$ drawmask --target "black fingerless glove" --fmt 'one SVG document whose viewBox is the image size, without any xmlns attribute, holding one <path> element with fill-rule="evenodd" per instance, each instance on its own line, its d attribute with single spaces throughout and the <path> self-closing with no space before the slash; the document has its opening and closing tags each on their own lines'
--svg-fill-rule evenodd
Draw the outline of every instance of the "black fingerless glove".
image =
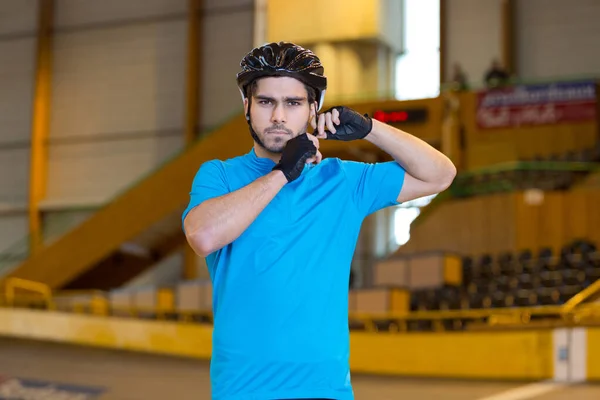
<svg viewBox="0 0 600 400">
<path fill-rule="evenodd" d="M 286 144 L 281 157 L 280 162 L 273 167 L 273 170 L 281 170 L 290 183 L 299 177 L 303 170 L 307 160 L 316 155 L 317 149 L 313 142 L 308 137 L 306 133 L 289 140 Z"/>
<path fill-rule="evenodd" d="M 336 133 L 326 131 L 328 141 L 329 140 L 334 140 L 349 141 L 363 139 L 371 132 L 373 123 L 371 118 L 366 113 L 364 116 L 353 110 L 347 107 L 341 106 L 337 106 L 331 108 L 323 113 L 331 112 L 334 108 L 338 110 L 340 123 L 339 125 L 335 125 Z"/>
</svg>

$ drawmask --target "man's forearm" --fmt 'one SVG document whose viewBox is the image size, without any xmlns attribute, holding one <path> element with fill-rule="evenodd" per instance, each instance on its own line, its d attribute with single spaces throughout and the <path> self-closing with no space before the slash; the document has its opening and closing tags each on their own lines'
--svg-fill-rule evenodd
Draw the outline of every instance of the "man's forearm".
<svg viewBox="0 0 600 400">
<path fill-rule="evenodd" d="M 185 219 L 184 226 L 188 242 L 195 252 L 203 257 L 229 244 L 242 234 L 272 200 L 287 182 L 286 178 L 281 171 L 273 171 L 240 189 L 225 195 L 208 200 L 191 210 Z"/>
<path fill-rule="evenodd" d="M 365 139 L 374 144 L 394 158 L 411 176 L 424 182 L 445 184 L 444 183 L 452 181 L 456 173 L 455 167 L 448 157 L 434 148 L 424 141 L 414 136 L 376 120 L 373 120 L 373 129 Z"/>
</svg>

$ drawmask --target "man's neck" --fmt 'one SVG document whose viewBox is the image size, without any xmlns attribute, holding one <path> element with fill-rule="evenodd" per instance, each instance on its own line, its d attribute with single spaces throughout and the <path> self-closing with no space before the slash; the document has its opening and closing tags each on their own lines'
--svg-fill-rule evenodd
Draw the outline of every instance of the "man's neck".
<svg viewBox="0 0 600 400">
<path fill-rule="evenodd" d="M 281 154 L 279 153 L 274 153 L 270 152 L 259 145 L 255 142 L 254 145 L 254 150 L 258 158 L 266 158 L 270 159 L 276 163 L 280 162 Z"/>
</svg>

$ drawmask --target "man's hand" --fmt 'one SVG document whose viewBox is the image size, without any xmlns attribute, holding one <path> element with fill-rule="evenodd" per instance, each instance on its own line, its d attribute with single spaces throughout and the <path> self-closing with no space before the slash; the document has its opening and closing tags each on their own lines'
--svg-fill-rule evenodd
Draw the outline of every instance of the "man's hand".
<svg viewBox="0 0 600 400">
<path fill-rule="evenodd" d="M 274 166 L 273 170 L 281 170 L 289 182 L 296 180 L 303 171 L 305 164 L 310 163 L 319 163 L 322 158 L 321 153 L 318 151 L 319 143 L 317 138 L 304 133 L 289 140 L 284 149 L 279 163 Z"/>
<path fill-rule="evenodd" d="M 349 108 L 341 106 L 337 106 L 331 108 L 318 116 L 318 122 L 315 123 L 315 119 L 311 119 L 311 125 L 315 130 L 314 134 L 318 138 L 333 140 L 349 141 L 363 139 L 371 132 L 373 125 L 372 119 L 366 115 L 364 116 Z"/>
</svg>

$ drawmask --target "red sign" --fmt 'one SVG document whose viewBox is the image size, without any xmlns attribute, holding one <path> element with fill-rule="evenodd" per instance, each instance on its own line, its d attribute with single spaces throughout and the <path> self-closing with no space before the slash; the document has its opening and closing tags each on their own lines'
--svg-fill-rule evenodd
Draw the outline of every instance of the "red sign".
<svg viewBox="0 0 600 400">
<path fill-rule="evenodd" d="M 428 116 L 428 110 L 425 108 L 416 108 L 414 109 L 394 110 L 390 111 L 382 110 L 377 110 L 373 112 L 373 118 L 382 122 L 390 124 L 401 123 L 422 123 L 426 121 Z"/>
<path fill-rule="evenodd" d="M 594 83 L 567 84 L 528 86 L 519 86 L 512 88 L 482 92 L 478 94 L 477 111 L 477 123 L 479 128 L 485 129 L 558 124 L 591 121 L 597 119 L 597 103 Z"/>
<path fill-rule="evenodd" d="M 405 122 L 408 118 L 408 113 L 404 111 L 398 111 L 386 112 L 379 110 L 373 113 L 373 118 L 382 122 L 388 123 L 392 123 Z"/>
<path fill-rule="evenodd" d="M 508 107 L 480 109 L 477 116 L 478 126 L 481 128 L 497 128 L 542 125 L 588 121 L 596 119 L 597 110 L 595 102 L 584 102 L 573 104 L 555 104 L 535 105 L 520 107 Z"/>
</svg>

